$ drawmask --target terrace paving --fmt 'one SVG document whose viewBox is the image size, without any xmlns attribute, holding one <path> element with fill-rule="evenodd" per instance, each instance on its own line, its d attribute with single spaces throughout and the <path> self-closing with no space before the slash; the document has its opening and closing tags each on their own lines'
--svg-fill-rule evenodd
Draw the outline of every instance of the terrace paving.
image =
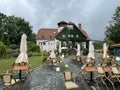
<svg viewBox="0 0 120 90">
<path fill-rule="evenodd" d="M 47 64 L 44 64 L 40 66 L 35 68 L 27 77 L 26 80 L 22 81 L 20 87 L 21 85 L 21 90 L 64 90 L 64 85 L 62 76 L 62 72 L 61 71 L 57 72 L 55 69 L 55 67 L 48 66 Z M 64 61 L 61 65 L 62 67 L 62 65 L 66 65 L 66 64 L 68 65 L 70 70 L 75 73 L 79 71 L 78 70 L 81 68 L 82 64 L 83 63 L 79 63 L 75 60 L 70 59 L 72 58 L 71 56 L 67 56 Z M 73 74 L 75 75 L 76 82 L 79 86 L 79 90 L 89 90 L 89 86 L 95 86 L 96 90 L 98 90 L 97 88 L 95 83 L 91 84 L 87 84 L 89 83 L 85 80 L 84 79 L 81 75 L 77 74 Z M 96 64 L 100 63 L 100 55 L 98 54 L 96 54 L 96 61 L 95 65 Z M 100 82 L 100 88 L 99 90 L 106 90 L 106 89 Z M 120 84 L 116 84 L 115 86 L 116 90 L 119 90 L 120 86 Z M 2 90 L 2 83 L 0 79 L 0 90 Z M 109 86 L 109 90 L 113 90 L 114 89 L 110 86 L 112 85 L 107 85 Z M 14 86 L 13 90 L 17 90 L 16 86 L 15 88 Z M 95 78 L 95 75 L 94 76 Z"/>
</svg>

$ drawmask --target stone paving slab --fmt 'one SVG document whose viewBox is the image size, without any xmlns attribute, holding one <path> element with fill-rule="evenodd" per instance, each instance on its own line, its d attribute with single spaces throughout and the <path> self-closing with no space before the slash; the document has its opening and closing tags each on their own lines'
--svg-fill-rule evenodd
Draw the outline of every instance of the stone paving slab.
<svg viewBox="0 0 120 90">
<path fill-rule="evenodd" d="M 22 81 L 21 84 L 21 90 L 64 90 L 64 85 L 62 76 L 62 72 L 61 71 L 57 72 L 55 71 L 55 67 L 52 67 L 46 64 L 44 64 L 40 66 L 35 68 L 28 76 L 25 81 Z M 83 63 L 80 63 L 74 60 L 73 61 L 71 56 L 67 56 L 62 64 L 62 65 L 66 65 L 66 63 L 69 67 L 69 69 L 75 73 L 81 68 L 82 64 Z M 79 86 L 79 90 L 89 90 L 89 86 L 86 80 L 84 80 L 84 79 L 81 75 L 77 74 L 76 75 L 76 82 Z M 96 55 L 96 64 L 100 62 L 99 57 L 99 55 Z M 105 85 L 100 84 L 100 90 L 105 90 L 107 89 L 103 86 Z M 118 84 L 115 85 L 116 89 L 117 90 L 119 90 L 120 86 L 120 84 L 116 85 Z M 2 83 L 0 78 L 0 90 L 2 90 Z M 109 84 L 109 90 L 113 90 L 113 89 Z M 96 84 L 89 84 L 95 86 L 96 88 Z M 13 89 L 13 90 L 17 90 L 15 86 Z M 98 90 L 97 87 L 96 89 Z"/>
</svg>

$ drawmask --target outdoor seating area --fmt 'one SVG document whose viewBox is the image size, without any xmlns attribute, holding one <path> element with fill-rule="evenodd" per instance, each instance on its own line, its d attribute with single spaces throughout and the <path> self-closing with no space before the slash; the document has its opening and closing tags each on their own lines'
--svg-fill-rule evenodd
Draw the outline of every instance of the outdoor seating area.
<svg viewBox="0 0 120 90">
<path fill-rule="evenodd" d="M 12 74 L 7 72 L 1 75 L 3 86 L 3 90 L 7 90 L 9 87 L 9 90 L 12 90 L 13 86 L 17 84 L 18 86 L 17 85 L 18 88 L 16 89 L 20 90 L 20 79 L 18 79 L 14 78 Z"/>
<path fill-rule="evenodd" d="M 63 89 L 61 90 L 83 90 L 83 88 L 87 88 L 84 90 L 118 90 L 115 85 L 118 84 L 120 84 L 120 69 L 119 62 L 116 61 L 114 57 L 109 57 L 107 50 L 106 43 L 105 45 L 104 43 L 104 49 L 106 49 L 106 50 L 103 50 L 103 57 L 99 56 L 100 53 L 99 52 L 97 56 L 94 51 L 94 46 L 90 40 L 89 45 L 89 51 L 87 56 L 82 55 L 80 51 L 80 44 L 77 44 L 77 53 L 72 53 L 74 54 L 64 56 L 64 54 L 58 55 L 53 51 L 51 51 L 49 55 L 46 59 L 45 62 L 47 62 L 43 64 L 44 70 L 43 68 L 43 73 L 37 73 L 37 74 L 39 77 L 37 80 L 38 81 L 40 77 L 43 77 L 42 79 L 45 79 L 45 75 L 42 76 L 42 74 L 45 73 L 45 69 L 50 71 L 49 72 L 61 73 L 62 77 L 61 79 L 59 75 L 59 79 L 63 82 L 59 83 L 64 86 L 62 86 Z M 36 77 L 31 78 L 34 73 L 32 71 L 32 67 L 29 63 L 27 54 L 26 36 L 27 35 L 23 34 L 21 39 L 20 52 L 20 53 L 13 64 L 11 65 L 5 73 L 1 75 L 2 81 L 2 88 L 8 88 L 12 89 L 12 85 L 13 86 L 17 84 L 19 86 L 15 86 L 13 90 L 17 90 L 15 89 L 21 90 L 21 88 L 26 87 L 26 82 L 30 82 L 28 84 L 35 82 L 35 80 L 31 81 Z M 40 66 L 37 68 L 36 69 L 40 68 Z M 21 87 L 20 86 L 20 85 L 24 85 Z M 43 54 L 42 52 L 42 56 L 43 58 Z M 49 74 L 45 74 L 48 75 L 47 78 L 49 75 Z M 49 82 L 47 81 L 46 81 L 47 83 Z M 46 68 L 49 67 L 51 68 Z M 25 85 L 22 84 L 24 84 L 25 82 Z M 102 84 L 102 89 L 101 87 Z M 24 45 L 23 43 L 24 41 Z"/>
</svg>

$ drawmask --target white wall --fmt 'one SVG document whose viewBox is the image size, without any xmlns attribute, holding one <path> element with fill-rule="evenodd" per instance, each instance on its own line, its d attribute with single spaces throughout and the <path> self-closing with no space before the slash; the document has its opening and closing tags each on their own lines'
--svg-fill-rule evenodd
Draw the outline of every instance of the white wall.
<svg viewBox="0 0 120 90">
<path fill-rule="evenodd" d="M 49 40 L 37 40 L 37 45 L 41 45 L 39 44 L 42 43 L 42 47 L 43 51 L 47 51 L 47 52 L 55 50 L 57 50 L 57 41 L 59 40 L 54 39 L 56 40 L 47 41 Z"/>
</svg>

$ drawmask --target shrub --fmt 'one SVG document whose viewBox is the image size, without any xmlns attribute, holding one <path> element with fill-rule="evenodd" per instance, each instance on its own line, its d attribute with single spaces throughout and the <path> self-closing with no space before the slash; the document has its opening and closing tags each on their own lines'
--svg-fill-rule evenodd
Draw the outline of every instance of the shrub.
<svg viewBox="0 0 120 90">
<path fill-rule="evenodd" d="M 34 42 L 28 41 L 27 45 L 28 49 L 28 52 L 40 52 L 40 50 L 39 46 L 37 46 Z"/>
<path fill-rule="evenodd" d="M 67 50 L 66 49 L 62 49 L 62 53 L 66 54 L 67 52 Z"/>
<path fill-rule="evenodd" d="M 13 50 L 17 49 L 19 47 L 17 45 L 13 44 L 9 45 L 9 48 Z"/>
<path fill-rule="evenodd" d="M 5 57 L 6 55 L 7 50 L 6 52 L 6 46 L 2 43 L 4 42 L 0 42 L 0 57 Z"/>
<path fill-rule="evenodd" d="M 88 50 L 89 49 L 85 48 L 83 50 L 83 55 L 87 55 L 88 54 Z"/>
<path fill-rule="evenodd" d="M 17 57 L 18 56 L 20 52 L 18 50 L 8 49 L 7 54 L 8 58 L 10 56 Z"/>
</svg>

